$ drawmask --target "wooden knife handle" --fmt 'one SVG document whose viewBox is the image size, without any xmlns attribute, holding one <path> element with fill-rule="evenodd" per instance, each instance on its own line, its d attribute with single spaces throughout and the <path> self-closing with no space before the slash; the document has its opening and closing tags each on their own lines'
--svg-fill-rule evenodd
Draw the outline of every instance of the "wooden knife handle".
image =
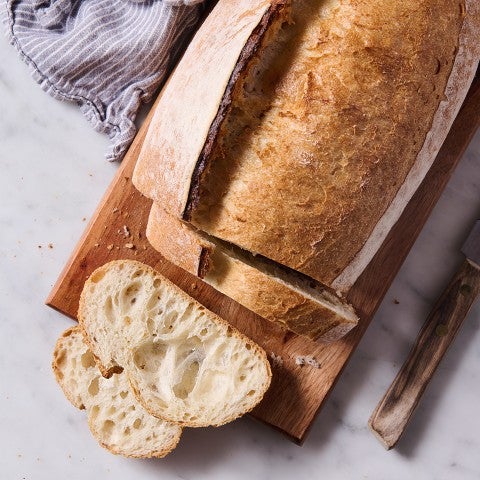
<svg viewBox="0 0 480 480">
<path fill-rule="evenodd" d="M 442 358 L 455 336 L 474 301 L 480 293 L 480 270 L 466 259 L 437 302 L 423 326 L 414 346 L 405 362 L 391 385 L 369 419 L 369 425 L 372 430 L 388 450 L 394 446 L 402 434 L 420 399 Z"/>
</svg>

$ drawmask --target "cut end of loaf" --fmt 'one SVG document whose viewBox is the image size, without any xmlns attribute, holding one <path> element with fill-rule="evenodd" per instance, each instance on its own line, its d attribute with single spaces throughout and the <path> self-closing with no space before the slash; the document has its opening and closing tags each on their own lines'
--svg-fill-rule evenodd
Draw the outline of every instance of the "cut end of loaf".
<svg viewBox="0 0 480 480">
<path fill-rule="evenodd" d="M 103 378 L 98 369 L 93 355 L 85 343 L 79 327 L 73 327 L 64 332 L 56 344 L 52 366 L 58 383 L 71 403 L 78 408 L 86 409 L 90 430 L 101 445 L 113 453 L 129 457 L 143 458 L 154 457 L 163 457 L 173 450 L 178 443 L 182 428 L 158 419 L 148 413 L 136 399 L 130 389 L 127 379 L 124 374 L 115 374 L 109 379 Z"/>
<path fill-rule="evenodd" d="M 198 265 L 202 265 L 204 280 L 218 290 L 257 314 L 294 332 L 314 340 L 329 341 L 338 340 L 356 326 L 358 320 L 353 307 L 316 282 L 260 256 L 256 256 L 205 234 L 170 215 L 157 204 L 152 204 L 147 230 L 147 237 L 153 247 L 168 260 L 193 274 L 197 274 Z M 208 244 L 207 264 L 202 258 L 202 248 Z"/>
<path fill-rule="evenodd" d="M 109 364 L 114 363 L 122 366 L 136 396 L 149 412 L 168 421 L 192 427 L 224 424 L 251 410 L 262 398 L 270 383 L 271 371 L 265 352 L 227 323 L 206 309 L 148 266 L 132 261 L 116 261 L 105 265 L 95 271 L 85 285 L 80 304 L 79 321 L 89 340 L 92 350 L 102 363 Z"/>
<path fill-rule="evenodd" d="M 229 248 L 220 242 L 212 255 L 212 267 L 204 280 L 217 289 L 268 320 L 278 323 L 295 333 L 312 339 L 328 342 L 340 339 L 358 324 L 358 318 L 352 306 L 315 282 L 307 279 L 296 272 L 291 272 L 272 262 L 259 256 L 254 256 L 237 248 Z"/>
</svg>

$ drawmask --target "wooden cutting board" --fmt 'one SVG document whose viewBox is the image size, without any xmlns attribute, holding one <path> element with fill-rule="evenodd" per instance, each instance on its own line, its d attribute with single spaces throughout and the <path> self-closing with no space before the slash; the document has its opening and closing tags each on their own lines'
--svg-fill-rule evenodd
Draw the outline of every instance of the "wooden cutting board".
<svg viewBox="0 0 480 480">
<path fill-rule="evenodd" d="M 167 262 L 149 244 L 144 235 L 151 202 L 136 191 L 130 180 L 134 166 L 155 106 L 150 112 L 111 184 L 47 300 L 48 305 L 73 318 L 76 316 L 80 294 L 84 281 L 95 268 L 113 259 L 130 258 L 150 264 L 207 307 L 217 313 L 261 345 L 272 359 L 273 377 L 272 385 L 262 402 L 253 412 L 253 416 L 285 433 L 296 442 L 301 443 L 319 410 L 326 400 L 352 353 L 358 344 L 390 285 L 423 226 L 480 122 L 480 81 L 477 77 L 445 143 L 429 173 L 375 257 L 351 290 L 348 299 L 355 307 L 361 318 L 358 326 L 342 340 L 331 344 L 316 343 L 286 332 L 254 314 L 216 291 L 193 276 Z M 295 361 L 298 356 L 311 356 L 319 366 L 298 366 Z"/>
</svg>

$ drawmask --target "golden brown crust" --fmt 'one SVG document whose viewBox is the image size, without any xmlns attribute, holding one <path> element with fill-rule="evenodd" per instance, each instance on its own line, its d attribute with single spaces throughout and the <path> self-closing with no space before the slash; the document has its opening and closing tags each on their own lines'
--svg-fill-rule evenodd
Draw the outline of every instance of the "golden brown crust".
<svg viewBox="0 0 480 480">
<path fill-rule="evenodd" d="M 167 104 L 169 115 L 161 108 L 149 131 L 136 172 L 136 184 L 145 195 L 155 199 L 170 213 L 181 219 L 188 207 L 186 189 L 191 193 L 192 223 L 211 234 L 300 271 L 335 289 L 347 291 L 374 255 L 429 168 L 466 93 L 479 56 L 480 6 L 476 0 L 449 2 L 429 0 L 399 2 L 395 0 L 326 0 L 322 2 L 295 1 L 293 5 L 294 24 L 271 43 L 270 38 L 283 20 L 283 15 L 272 15 L 268 27 L 256 39 L 252 34 L 271 9 L 264 3 L 223 1 L 219 4 L 195 38 L 189 60 L 180 62 L 179 69 L 185 77 L 201 65 L 214 95 L 208 97 L 205 121 L 191 113 L 189 102 L 179 104 L 176 99 L 187 92 L 200 99 L 207 84 L 192 89 L 172 75 L 169 87 L 177 92 Z M 211 35 L 224 14 L 238 20 L 245 9 L 250 36 L 236 34 L 227 23 L 224 37 Z M 228 77 L 238 63 L 213 63 L 212 52 L 235 51 L 238 55 L 247 43 L 252 53 L 235 75 Z M 188 138 L 186 148 L 181 140 L 191 133 L 194 125 L 195 149 Z M 255 68 L 255 61 L 259 60 L 272 68 Z M 268 44 L 253 50 L 251 42 Z M 244 82 L 249 73 L 257 80 Z M 198 174 L 190 185 L 196 164 Z M 166 171 L 175 181 L 163 177 Z M 293 40 L 285 39 L 291 31 Z"/>
<path fill-rule="evenodd" d="M 256 28 L 270 9 L 272 1 L 264 0 L 220 0 L 195 35 L 178 65 L 164 88 L 142 148 L 132 179 L 134 184 L 142 193 L 163 205 L 165 209 L 179 218 L 183 216 L 189 192 L 192 174 L 209 132 L 211 124 L 215 119 L 224 93 L 241 52 Z M 178 108 L 178 98 L 182 99 L 182 109 Z M 188 117 L 188 127 L 182 121 Z"/>
<path fill-rule="evenodd" d="M 292 5 L 294 25 L 285 26 L 281 39 L 261 52 L 261 62 L 238 88 L 231 109 L 209 159 L 209 165 L 199 187 L 200 204 L 192 213 L 191 222 L 202 230 L 302 272 L 328 285 L 346 268 L 365 243 L 412 168 L 443 96 L 456 54 L 463 17 L 459 3 L 431 0 L 399 2 L 395 0 L 370 0 L 354 2 L 337 1 L 320 3 L 299 1 Z"/>
<path fill-rule="evenodd" d="M 285 21 L 289 12 L 289 1 L 277 1 L 272 3 L 265 12 L 243 47 L 224 92 L 215 117 L 209 129 L 208 134 L 192 174 L 188 198 L 183 215 L 184 220 L 190 220 L 192 210 L 196 207 L 200 199 L 200 181 L 211 160 L 211 156 L 222 132 L 224 123 L 232 108 L 232 104 L 242 81 L 251 69 L 251 62 L 259 53 L 262 47 L 272 41 L 281 25 L 281 21 Z"/>
<path fill-rule="evenodd" d="M 191 226 L 187 225 L 173 216 L 166 213 L 163 209 L 154 203 L 151 209 L 146 230 L 146 236 L 152 246 L 158 251 L 168 260 L 192 274 L 203 278 L 208 271 L 211 262 L 210 258 L 215 246 L 197 234 Z"/>
<path fill-rule="evenodd" d="M 357 325 L 356 321 L 342 317 L 331 308 L 327 307 L 299 292 L 287 284 L 240 260 L 233 257 L 220 247 L 210 243 L 209 258 L 209 268 L 205 269 L 205 281 L 227 296 L 264 318 L 280 325 L 295 333 L 315 340 L 332 341 L 337 340 Z M 202 249 L 201 245 L 206 242 L 195 230 L 167 213 L 154 202 L 151 210 L 147 231 L 147 237 L 152 246 L 171 262 L 196 275 Z"/>
<path fill-rule="evenodd" d="M 353 284 L 364 269 L 387 235 L 390 229 L 399 218 L 405 206 L 422 181 L 440 149 L 461 106 L 477 70 L 480 54 L 480 2 L 473 0 L 458 3 L 463 21 L 459 37 L 458 46 L 453 67 L 440 104 L 434 115 L 432 124 L 414 164 L 396 195 L 378 222 L 360 251 L 348 265 L 332 283 L 332 287 L 339 291 L 347 291 Z"/>
<path fill-rule="evenodd" d="M 213 273 L 206 276 L 206 281 L 223 293 L 264 318 L 280 325 L 297 334 L 305 336 L 314 340 L 333 341 L 340 338 L 357 325 L 356 321 L 346 319 L 330 308 L 324 306 L 300 293 L 289 286 L 267 275 L 261 271 L 239 260 L 232 257 L 220 249 L 216 249 L 212 256 Z M 217 284 L 216 278 L 220 278 Z"/>
</svg>

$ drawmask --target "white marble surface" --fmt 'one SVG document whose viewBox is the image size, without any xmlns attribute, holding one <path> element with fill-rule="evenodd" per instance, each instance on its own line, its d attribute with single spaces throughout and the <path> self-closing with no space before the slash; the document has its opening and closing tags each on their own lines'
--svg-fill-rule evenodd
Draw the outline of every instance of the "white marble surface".
<svg viewBox="0 0 480 480">
<path fill-rule="evenodd" d="M 55 339 L 72 321 L 43 305 L 46 297 L 116 169 L 102 158 L 108 140 L 91 130 L 75 107 L 52 100 L 30 79 L 28 71 L 2 36 L 0 42 L 0 223 L 2 238 L 0 245 L 0 478 L 37 480 L 102 478 L 127 479 L 292 479 L 429 479 L 468 480 L 480 478 L 480 417 L 478 410 L 480 391 L 480 304 L 470 313 L 456 341 L 438 371 L 397 450 L 386 453 L 367 428 L 367 419 L 404 359 L 431 305 L 461 260 L 459 247 L 474 219 L 480 217 L 480 134 L 470 147 L 357 350 L 302 448 L 297 447 L 275 432 L 247 418 L 218 429 L 186 430 L 177 450 L 164 460 L 130 460 L 116 457 L 99 447 L 88 431 L 84 414 L 70 406 L 57 386 L 49 367 Z"/>
</svg>

